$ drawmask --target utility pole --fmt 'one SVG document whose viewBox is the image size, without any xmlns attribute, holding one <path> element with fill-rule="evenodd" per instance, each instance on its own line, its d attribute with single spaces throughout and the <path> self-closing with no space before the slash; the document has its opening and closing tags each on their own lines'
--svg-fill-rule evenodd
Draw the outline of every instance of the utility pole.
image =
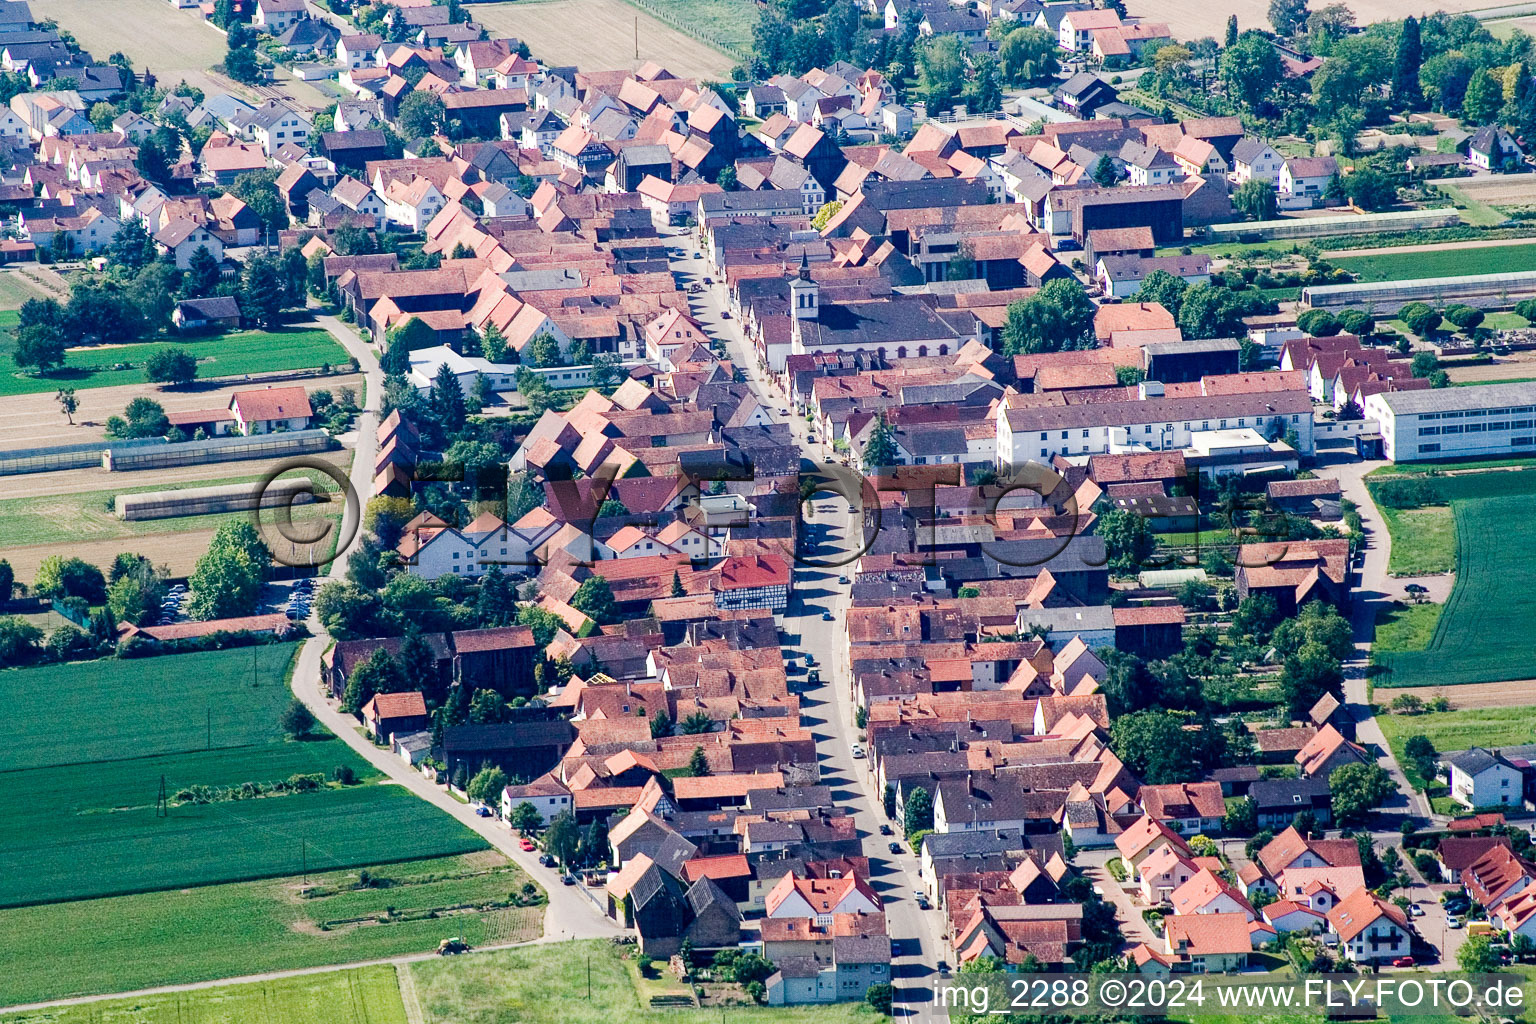
<svg viewBox="0 0 1536 1024">
<path fill-rule="evenodd" d="M 307 888 L 307 840 L 301 838 L 301 871 L 303 879 L 303 883 Z"/>
<path fill-rule="evenodd" d="M 638 43 L 638 16 L 636 16 L 634 20 L 634 34 L 635 60 L 638 61 L 640 57 Z"/>
<path fill-rule="evenodd" d="M 156 807 L 156 817 L 168 817 L 168 803 L 166 779 L 163 773 L 160 778 L 159 788 Z"/>
</svg>

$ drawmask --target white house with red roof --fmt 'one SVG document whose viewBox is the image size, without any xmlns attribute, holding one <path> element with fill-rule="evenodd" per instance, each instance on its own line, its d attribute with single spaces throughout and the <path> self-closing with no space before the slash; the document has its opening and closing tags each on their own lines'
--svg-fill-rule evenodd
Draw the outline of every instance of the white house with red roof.
<svg viewBox="0 0 1536 1024">
<path fill-rule="evenodd" d="M 646 358 L 666 371 L 672 371 L 671 356 L 681 349 L 690 347 L 696 343 L 710 345 L 710 340 L 701 323 L 675 308 L 669 308 L 647 323 L 644 331 Z"/>
<path fill-rule="evenodd" d="M 1347 896 L 1327 913 L 1330 930 L 1337 935 L 1339 948 L 1346 958 L 1355 962 L 1375 962 L 1409 954 L 1412 949 L 1412 941 L 1406 914 L 1400 908 L 1381 899 L 1362 886 Z"/>
<path fill-rule="evenodd" d="M 721 564 L 715 586 L 717 606 L 722 609 L 755 608 L 782 611 L 787 605 L 791 575 L 789 564 L 784 558 L 774 555 L 754 555 L 756 556 L 726 558 Z"/>
<path fill-rule="evenodd" d="M 257 390 L 236 392 L 231 397 L 229 408 L 241 432 L 247 435 L 306 429 L 312 425 L 313 411 L 304 387 L 273 387 Z"/>
<path fill-rule="evenodd" d="M 1280 900 L 1265 906 L 1260 912 L 1263 919 L 1281 935 L 1296 932 L 1320 934 L 1328 930 L 1327 918 L 1325 914 L 1304 904 L 1288 900 Z"/>
<path fill-rule="evenodd" d="M 819 926 L 828 927 L 834 914 L 873 914 L 881 911 L 880 898 L 861 877 L 852 874 L 839 878 L 801 878 L 789 871 L 765 897 L 766 916 L 771 919 L 798 918 L 814 918 Z"/>
</svg>

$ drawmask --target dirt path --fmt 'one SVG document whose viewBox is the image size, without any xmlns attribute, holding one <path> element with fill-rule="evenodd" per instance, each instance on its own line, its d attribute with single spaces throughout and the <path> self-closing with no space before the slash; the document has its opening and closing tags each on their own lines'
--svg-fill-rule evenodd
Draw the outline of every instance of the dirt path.
<svg viewBox="0 0 1536 1024">
<path fill-rule="evenodd" d="M 1378 698 L 1388 702 L 1400 695 L 1412 695 L 1426 701 L 1442 696 L 1450 701 L 1453 710 L 1487 707 L 1504 707 L 1536 705 L 1536 679 L 1486 683 L 1382 689 L 1375 691 Z"/>
</svg>

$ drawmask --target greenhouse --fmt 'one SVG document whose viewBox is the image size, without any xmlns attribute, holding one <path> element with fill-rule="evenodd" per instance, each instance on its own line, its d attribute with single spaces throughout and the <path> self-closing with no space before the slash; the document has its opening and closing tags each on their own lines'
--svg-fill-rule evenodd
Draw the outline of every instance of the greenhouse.
<svg viewBox="0 0 1536 1024">
<path fill-rule="evenodd" d="M 271 459 L 330 450 L 340 446 L 327 431 L 317 429 L 246 436 L 229 436 L 174 444 L 147 450 L 141 450 L 115 445 L 104 451 L 99 462 L 108 471 L 130 471 L 219 462 L 258 459 Z"/>
</svg>

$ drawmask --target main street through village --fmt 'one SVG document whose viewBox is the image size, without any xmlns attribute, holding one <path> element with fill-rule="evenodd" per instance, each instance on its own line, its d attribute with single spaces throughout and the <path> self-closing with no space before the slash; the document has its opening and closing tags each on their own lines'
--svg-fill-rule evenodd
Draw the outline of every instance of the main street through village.
<svg viewBox="0 0 1536 1024">
<path fill-rule="evenodd" d="M 888 845 L 900 838 L 882 836 L 878 830 L 886 820 L 865 758 L 854 758 L 853 747 L 860 742 L 852 697 L 845 630 L 853 557 L 861 548 L 861 510 L 850 505 L 848 497 L 822 491 L 803 508 L 801 547 L 796 560 L 793 595 L 780 627 L 786 663 L 794 660 L 803 674 L 812 657 L 822 682 L 802 692 L 802 722 L 817 738 L 822 783 L 831 787 L 834 800 L 853 814 L 870 861 L 871 885 L 881 894 L 893 948 L 894 1014 L 915 1021 L 937 1020 L 943 1015 L 932 1007 L 938 963 L 947 960 L 940 912 L 920 909 L 915 899 L 919 885 L 917 853 L 901 841 L 901 854 L 890 854 Z M 806 460 L 815 464 L 833 458 L 826 438 L 817 438 L 777 382 L 767 372 L 727 309 L 728 297 L 724 282 L 713 282 L 691 297 L 693 315 L 727 350 L 774 421 L 787 423 Z M 710 271 L 689 234 L 677 235 L 685 255 L 672 263 L 684 286 L 705 281 Z"/>
</svg>

